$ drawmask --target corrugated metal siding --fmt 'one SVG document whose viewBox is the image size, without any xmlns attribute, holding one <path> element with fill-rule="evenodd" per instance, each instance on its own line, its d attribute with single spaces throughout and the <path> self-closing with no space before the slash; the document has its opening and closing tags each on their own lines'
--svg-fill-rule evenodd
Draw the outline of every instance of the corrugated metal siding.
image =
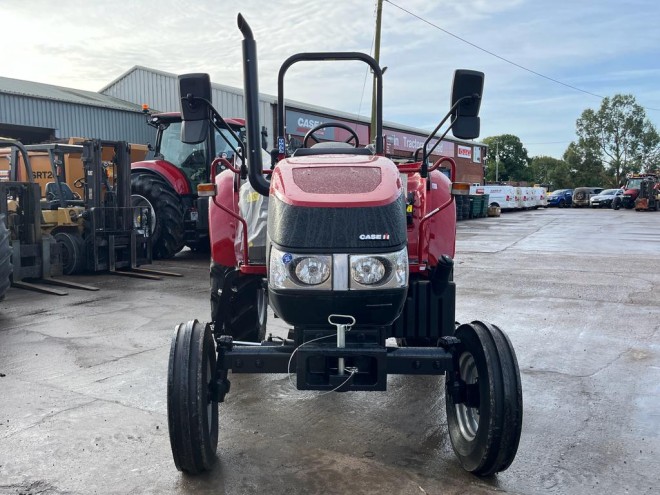
<svg viewBox="0 0 660 495">
<path fill-rule="evenodd" d="M 146 124 L 145 116 L 140 113 L 116 110 L 19 96 L 0 93 L 0 123 L 52 129 L 56 129 L 56 136 L 61 138 L 76 137 L 83 137 L 110 140 L 123 140 L 134 143 L 145 144 L 149 142 L 154 143 L 155 130 Z"/>
<path fill-rule="evenodd" d="M 114 84 L 104 89 L 102 93 L 127 101 L 138 104 L 146 103 L 151 108 L 161 112 L 179 111 L 179 101 L 177 76 L 138 68 L 128 73 Z M 220 114 L 224 117 L 244 118 L 244 101 L 242 90 L 231 91 L 212 87 L 212 102 Z M 273 144 L 274 131 L 272 106 L 270 100 L 260 99 L 260 124 L 268 129 L 269 143 Z"/>
</svg>

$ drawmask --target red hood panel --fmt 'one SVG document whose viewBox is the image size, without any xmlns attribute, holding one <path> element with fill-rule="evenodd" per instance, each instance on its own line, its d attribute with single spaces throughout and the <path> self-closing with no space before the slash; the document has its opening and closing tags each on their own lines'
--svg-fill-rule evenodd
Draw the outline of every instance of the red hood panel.
<svg viewBox="0 0 660 495">
<path fill-rule="evenodd" d="M 295 183 L 304 193 L 323 194 L 352 194 L 369 193 L 375 190 L 382 181 L 381 169 L 377 167 L 356 166 L 352 167 L 322 167 L 293 168 L 292 175 Z"/>
<path fill-rule="evenodd" d="M 379 206 L 391 203 L 400 196 L 402 189 L 399 173 L 394 163 L 387 158 L 375 156 L 335 155 L 321 155 L 286 159 L 279 162 L 272 175 L 270 192 L 286 203 L 297 206 L 356 207 Z"/>
</svg>

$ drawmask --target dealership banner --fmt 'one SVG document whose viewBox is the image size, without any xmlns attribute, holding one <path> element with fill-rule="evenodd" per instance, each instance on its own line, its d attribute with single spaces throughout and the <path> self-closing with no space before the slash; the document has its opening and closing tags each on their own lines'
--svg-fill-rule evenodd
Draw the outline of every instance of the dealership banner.
<svg viewBox="0 0 660 495">
<path fill-rule="evenodd" d="M 386 152 L 388 154 L 396 154 L 396 151 L 404 151 L 414 153 L 417 149 L 422 148 L 427 137 L 388 129 L 384 129 Z M 433 152 L 434 156 L 441 156 L 454 157 L 454 146 L 452 142 L 443 140 L 436 148 Z M 433 139 L 429 144 L 429 149 L 433 147 L 439 140 Z"/>
</svg>

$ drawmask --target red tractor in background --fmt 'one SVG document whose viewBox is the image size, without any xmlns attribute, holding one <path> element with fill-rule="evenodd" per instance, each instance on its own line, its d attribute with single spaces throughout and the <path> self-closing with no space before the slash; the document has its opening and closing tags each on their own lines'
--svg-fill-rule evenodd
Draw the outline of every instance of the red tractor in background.
<svg viewBox="0 0 660 495">
<path fill-rule="evenodd" d="M 183 143 L 180 138 L 182 120 L 179 112 L 151 114 L 147 123 L 157 129 L 153 160 L 132 163 L 131 183 L 133 206 L 150 207 L 154 221 L 152 226 L 153 258 L 170 258 L 185 246 L 195 250 L 209 251 L 208 224 L 208 198 L 197 196 L 197 184 L 209 181 L 211 163 L 215 157 L 224 157 L 231 163 L 235 163 L 237 153 L 245 132 L 245 123 L 243 119 L 227 119 L 215 126 L 208 127 L 208 133 L 202 142 L 193 144 Z"/>
<path fill-rule="evenodd" d="M 456 138 L 473 139 L 479 135 L 479 112 L 484 76 L 480 71 L 460 70 L 455 71 L 450 111 L 425 141 L 420 161 L 397 165 L 384 156 L 382 132 L 382 70 L 371 56 L 354 52 L 304 53 L 291 56 L 281 67 L 278 79 L 278 148 L 268 169 L 264 170 L 260 152 L 256 44 L 249 26 L 239 13 L 238 25 L 244 36 L 243 49 L 247 139 L 244 152 L 247 174 L 221 157 L 213 162 L 213 183 L 199 185 L 200 195 L 210 196 L 209 219 L 212 254 L 211 283 L 212 322 L 203 324 L 195 319 L 176 326 L 170 350 L 168 373 L 168 428 L 176 468 L 194 474 L 212 468 L 218 441 L 218 403 L 225 401 L 230 388 L 229 373 L 294 373 L 298 390 L 337 391 L 386 391 L 388 374 L 444 375 L 448 432 L 455 452 L 465 470 L 485 476 L 507 469 L 516 455 L 522 427 L 522 389 L 516 356 L 508 337 L 495 325 L 477 321 L 459 326 L 455 321 L 455 285 L 453 278 L 456 226 L 455 195 L 469 193 L 469 184 L 454 183 L 455 165 L 451 157 L 428 163 L 434 146 L 428 145 L 447 119 Z M 298 61 L 362 61 L 371 67 L 376 83 L 376 137 L 373 148 L 359 148 L 357 136 L 343 123 L 324 123 L 309 130 L 302 146 L 289 156 L 285 144 L 284 75 Z M 210 84 L 206 74 L 191 74 L 180 77 L 182 142 L 198 143 L 220 119 L 210 105 Z M 288 336 L 266 336 L 266 305 L 291 326 Z M 320 142 L 317 131 L 336 126 L 353 134 L 344 142 Z M 448 163 L 452 180 L 437 169 Z"/>
<path fill-rule="evenodd" d="M 660 209 L 658 188 L 660 183 L 657 173 L 642 173 L 640 174 L 628 174 L 622 197 L 614 199 L 612 206 L 616 211 L 622 207 L 629 209 L 635 208 L 637 210 Z"/>
</svg>

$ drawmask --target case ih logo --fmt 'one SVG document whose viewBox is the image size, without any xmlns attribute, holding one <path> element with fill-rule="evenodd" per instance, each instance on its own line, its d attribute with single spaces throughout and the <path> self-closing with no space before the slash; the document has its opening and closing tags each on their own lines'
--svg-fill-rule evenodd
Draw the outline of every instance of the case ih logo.
<svg viewBox="0 0 660 495">
<path fill-rule="evenodd" d="M 363 234 L 359 235 L 359 239 L 362 240 L 389 240 L 390 236 L 390 235 L 386 233 L 387 234 Z"/>
</svg>

